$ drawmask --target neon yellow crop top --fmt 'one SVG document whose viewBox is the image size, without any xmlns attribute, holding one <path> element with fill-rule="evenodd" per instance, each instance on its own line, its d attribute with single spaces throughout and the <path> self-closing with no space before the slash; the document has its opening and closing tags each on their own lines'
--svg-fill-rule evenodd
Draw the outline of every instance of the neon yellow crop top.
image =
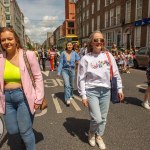
<svg viewBox="0 0 150 150">
<path fill-rule="evenodd" d="M 16 66 L 11 63 L 7 60 L 6 60 L 4 72 L 4 79 L 5 83 L 13 83 L 11 84 L 16 83 L 20 83 L 21 81 L 21 79 L 19 67 Z"/>
</svg>

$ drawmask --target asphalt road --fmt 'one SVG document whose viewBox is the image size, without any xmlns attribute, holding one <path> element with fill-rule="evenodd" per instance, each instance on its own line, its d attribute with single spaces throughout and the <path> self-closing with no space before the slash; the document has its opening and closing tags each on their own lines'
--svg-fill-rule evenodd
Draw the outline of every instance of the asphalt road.
<svg viewBox="0 0 150 150">
<path fill-rule="evenodd" d="M 56 76 L 56 72 L 51 72 L 47 71 L 43 73 L 45 88 L 45 96 L 49 101 L 49 105 L 48 109 L 44 112 L 39 112 L 36 115 L 33 126 L 36 137 L 36 149 L 39 150 L 96 150 L 100 149 L 96 146 L 92 148 L 88 143 L 87 138 L 87 134 L 89 127 L 89 114 L 87 108 L 83 107 L 81 101 L 75 86 L 74 96 L 75 94 L 74 100 L 70 107 L 66 107 L 64 103 L 63 92 L 63 81 Z M 145 71 L 141 70 L 136 70 L 132 69 L 130 74 L 122 74 L 123 84 L 124 85 L 125 101 L 124 103 L 116 104 L 110 104 L 110 108 L 108 116 L 108 121 L 107 123 L 104 137 L 103 137 L 106 144 L 108 150 L 150 150 L 149 146 L 150 140 L 150 112 L 141 107 L 141 103 L 143 99 L 146 86 L 146 82 Z M 18 137 L 17 143 L 15 143 L 13 139 L 8 141 L 8 136 L 5 130 L 5 134 L 0 144 L 0 149 L 4 150 L 8 150 L 14 146 L 14 150 L 23 150 L 21 143 Z"/>
</svg>

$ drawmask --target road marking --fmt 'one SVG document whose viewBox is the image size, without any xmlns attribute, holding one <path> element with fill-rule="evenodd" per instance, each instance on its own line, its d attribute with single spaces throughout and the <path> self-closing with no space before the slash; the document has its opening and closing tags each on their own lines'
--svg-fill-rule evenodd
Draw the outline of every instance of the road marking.
<svg viewBox="0 0 150 150">
<path fill-rule="evenodd" d="M 39 117 L 47 113 L 47 108 L 43 110 L 39 113 L 37 114 L 35 114 L 35 117 Z"/>
<path fill-rule="evenodd" d="M 137 87 L 137 88 L 146 90 L 148 86 L 147 84 L 140 84 L 135 86 Z"/>
<path fill-rule="evenodd" d="M 49 71 L 41 71 L 44 75 L 49 76 Z"/>
<path fill-rule="evenodd" d="M 60 107 L 57 97 L 53 94 L 52 93 L 52 98 L 56 109 L 57 113 L 62 113 L 62 109 Z"/>
<path fill-rule="evenodd" d="M 65 85 L 63 84 L 63 80 L 59 79 L 56 79 L 56 80 L 60 86 L 61 86 Z"/>
<path fill-rule="evenodd" d="M 44 86 L 47 87 L 54 87 L 58 86 L 58 84 L 55 79 L 48 79 L 44 80 Z"/>
<path fill-rule="evenodd" d="M 76 95 L 73 95 L 74 98 L 80 101 L 82 101 L 82 98 Z"/>
<path fill-rule="evenodd" d="M 71 100 L 71 103 L 77 111 L 81 111 L 81 109 L 80 108 L 74 100 Z"/>
</svg>

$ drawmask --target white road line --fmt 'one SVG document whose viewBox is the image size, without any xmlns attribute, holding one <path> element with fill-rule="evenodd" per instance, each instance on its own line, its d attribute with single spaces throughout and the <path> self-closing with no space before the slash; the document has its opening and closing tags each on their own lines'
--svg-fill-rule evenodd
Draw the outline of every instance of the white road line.
<svg viewBox="0 0 150 150">
<path fill-rule="evenodd" d="M 62 113 L 62 110 L 59 104 L 57 97 L 56 98 L 54 94 L 52 94 L 52 98 L 56 109 L 57 113 Z"/>
<path fill-rule="evenodd" d="M 140 85 L 136 85 L 136 87 L 142 89 L 146 90 L 148 85 L 146 84 L 138 84 Z"/>
<path fill-rule="evenodd" d="M 47 113 L 47 108 L 43 110 L 39 113 L 37 114 L 35 114 L 35 117 L 39 117 Z"/>
<path fill-rule="evenodd" d="M 82 101 L 82 98 L 76 95 L 73 95 L 73 97 L 77 100 Z"/>
<path fill-rule="evenodd" d="M 74 100 L 71 100 L 71 103 L 77 111 L 81 111 L 81 109 L 80 108 Z"/>
<path fill-rule="evenodd" d="M 44 75 L 49 76 L 49 71 L 41 71 Z"/>
</svg>

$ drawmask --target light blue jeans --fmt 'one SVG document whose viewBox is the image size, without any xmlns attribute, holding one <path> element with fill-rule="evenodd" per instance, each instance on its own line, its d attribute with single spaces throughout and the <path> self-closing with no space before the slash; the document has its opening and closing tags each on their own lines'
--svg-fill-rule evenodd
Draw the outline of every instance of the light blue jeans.
<svg viewBox="0 0 150 150">
<path fill-rule="evenodd" d="M 107 117 L 108 112 L 109 108 L 110 100 L 110 89 L 108 89 L 104 87 L 95 87 L 97 88 L 88 89 L 86 90 L 87 94 L 87 96 L 89 104 L 89 110 L 91 118 L 90 125 L 90 132 L 97 135 L 102 136 L 104 133 Z"/>
<path fill-rule="evenodd" d="M 28 107 L 26 98 L 23 92 L 19 87 L 18 89 L 10 90 L 5 90 L 6 106 L 6 112 L 4 115 L 4 117 L 6 128 L 9 134 L 13 135 L 18 134 L 20 134 L 25 144 L 27 150 L 35 150 L 35 138 L 32 127 L 33 120 L 33 116 L 30 112 L 29 107 Z"/>
<path fill-rule="evenodd" d="M 65 101 L 69 100 L 72 96 L 73 98 L 73 93 L 74 83 L 75 73 L 75 69 L 70 67 L 71 68 L 63 68 L 62 71 L 62 75 L 64 82 L 64 95 Z"/>
</svg>

